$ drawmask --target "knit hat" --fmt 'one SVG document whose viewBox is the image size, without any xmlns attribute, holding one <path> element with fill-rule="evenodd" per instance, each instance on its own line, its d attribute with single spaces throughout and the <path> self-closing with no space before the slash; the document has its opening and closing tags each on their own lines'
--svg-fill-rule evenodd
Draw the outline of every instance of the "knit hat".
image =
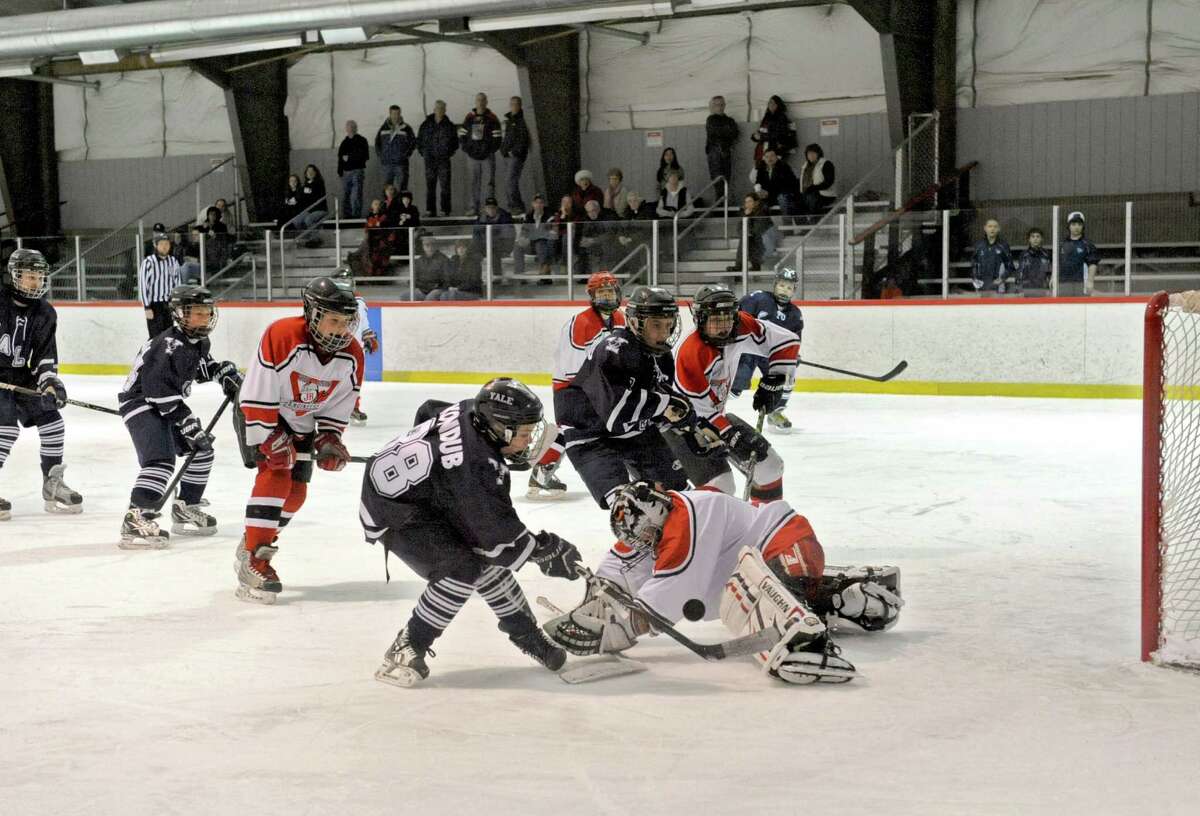
<svg viewBox="0 0 1200 816">
<path fill-rule="evenodd" d="M 1084 225 L 1085 221 L 1083 214 L 1079 211 L 1072 211 L 1068 216 L 1067 224 L 1076 222 Z"/>
<path fill-rule="evenodd" d="M 591 171 L 585 169 L 581 169 L 576 173 L 574 178 L 577 185 L 581 180 L 585 178 L 591 181 L 593 177 Z"/>
</svg>

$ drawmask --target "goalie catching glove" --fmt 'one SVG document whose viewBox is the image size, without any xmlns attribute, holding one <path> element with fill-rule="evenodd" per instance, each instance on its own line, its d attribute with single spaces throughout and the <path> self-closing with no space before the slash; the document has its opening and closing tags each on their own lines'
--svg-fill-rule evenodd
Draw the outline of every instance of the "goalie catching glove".
<svg viewBox="0 0 1200 816">
<path fill-rule="evenodd" d="M 600 589 L 590 583 L 583 602 L 575 609 L 545 623 L 543 629 L 552 640 L 572 654 L 578 656 L 587 656 L 605 653 L 621 652 L 634 646 L 639 635 L 650 631 L 649 623 L 645 616 L 634 610 L 629 610 L 608 598 Z M 605 579 L 594 578 L 601 588 Z"/>
</svg>

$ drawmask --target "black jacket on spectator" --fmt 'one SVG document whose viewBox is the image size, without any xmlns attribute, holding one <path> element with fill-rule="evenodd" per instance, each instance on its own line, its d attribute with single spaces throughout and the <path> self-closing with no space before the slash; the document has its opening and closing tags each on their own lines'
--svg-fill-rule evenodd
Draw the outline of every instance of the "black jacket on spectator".
<svg viewBox="0 0 1200 816">
<path fill-rule="evenodd" d="M 326 198 L 326 189 L 324 180 L 318 176 L 311 180 L 302 179 L 300 188 L 299 205 L 301 210 L 306 209 L 315 202 L 322 201 L 312 209 L 316 211 L 326 210 L 328 205 L 324 202 Z"/>
<path fill-rule="evenodd" d="M 446 286 L 447 270 L 449 259 L 440 250 L 435 250 L 432 256 L 419 255 L 416 259 L 414 265 L 414 286 L 426 293 Z"/>
<path fill-rule="evenodd" d="M 482 260 L 478 254 L 470 252 L 464 257 L 460 257 L 457 253 L 447 261 L 446 285 L 467 292 L 482 294 L 483 290 L 482 273 Z"/>
<path fill-rule="evenodd" d="M 706 136 L 705 153 L 718 149 L 729 152 L 739 136 L 739 130 L 736 120 L 725 114 L 710 114 L 706 120 Z"/>
<path fill-rule="evenodd" d="M 515 241 L 515 225 L 511 215 L 507 210 L 498 209 L 496 219 L 488 219 L 485 212 L 480 214 L 475 221 L 476 225 L 473 232 L 473 238 L 482 255 L 486 250 L 486 224 L 494 225 L 492 232 L 493 253 L 507 254 L 512 251 Z"/>
<path fill-rule="evenodd" d="M 302 199 L 302 188 L 295 190 L 289 188 L 285 188 L 285 192 L 278 222 L 278 226 L 282 227 L 287 224 L 304 209 L 303 205 L 300 203 Z"/>
<path fill-rule="evenodd" d="M 420 212 L 414 204 L 404 205 L 402 197 L 395 197 L 386 211 L 387 226 L 404 228 L 420 226 Z M 407 241 L 406 235 L 403 240 Z"/>
<path fill-rule="evenodd" d="M 646 221 L 655 220 L 657 217 L 655 202 L 643 201 L 636 211 L 630 206 L 626 207 L 625 213 L 620 219 L 627 221 Z"/>
<path fill-rule="evenodd" d="M 787 115 L 786 106 L 782 99 L 776 95 L 770 98 L 776 101 L 777 108 L 774 113 L 767 111 L 762 118 L 755 139 L 763 145 L 763 151 L 769 147 L 774 147 L 782 159 L 797 146 L 797 139 L 795 129 Z"/>
<path fill-rule="evenodd" d="M 385 120 L 379 129 L 375 138 L 375 144 L 376 154 L 382 164 L 389 165 L 399 165 L 407 161 L 416 147 L 416 140 L 412 128 L 406 123 L 402 121 L 399 125 L 394 126 L 390 119 Z"/>
<path fill-rule="evenodd" d="M 773 171 L 769 169 L 765 163 L 760 163 L 756 172 L 755 183 L 767 193 L 767 206 L 776 206 L 779 194 L 786 194 L 797 195 L 799 191 L 799 182 L 793 170 L 786 162 L 781 159 L 775 165 Z"/>
<path fill-rule="evenodd" d="M 1084 236 L 1077 239 L 1068 238 L 1061 243 L 1060 251 L 1059 282 L 1083 282 L 1085 278 L 1084 265 L 1094 265 L 1099 263 L 1100 255 L 1096 245 Z"/>
<path fill-rule="evenodd" d="M 1016 274 L 1018 289 L 1049 289 L 1051 284 L 1052 264 L 1052 253 L 1047 247 L 1043 246 L 1037 248 L 1027 247 L 1017 259 Z"/>
<path fill-rule="evenodd" d="M 515 113 L 509 112 L 505 114 L 504 131 L 500 151 L 504 157 L 512 156 L 523 160 L 527 158 L 531 143 L 530 134 L 524 118 L 523 111 Z"/>
<path fill-rule="evenodd" d="M 499 120 L 491 110 L 487 109 L 481 114 L 472 109 L 467 115 L 458 132 L 462 148 L 469 157 L 476 160 L 483 160 L 494 154 L 500 147 L 502 140 L 501 126 Z"/>
<path fill-rule="evenodd" d="M 369 146 L 365 138 L 361 134 L 357 134 L 343 138 L 338 150 L 338 158 L 337 173 L 340 178 L 344 172 L 364 169 L 369 158 Z"/>
<path fill-rule="evenodd" d="M 438 123 L 434 114 L 429 114 L 421 125 L 418 133 L 417 147 L 421 155 L 428 161 L 440 161 L 447 160 L 456 153 L 459 147 L 457 128 L 447 115 Z"/>
<path fill-rule="evenodd" d="M 972 269 L 973 280 L 982 282 L 984 288 L 992 286 L 1006 276 L 1008 271 L 1012 271 L 1016 269 L 1009 245 L 1003 238 L 998 236 L 994 243 L 989 243 L 986 237 L 977 241 L 973 248 Z"/>
</svg>

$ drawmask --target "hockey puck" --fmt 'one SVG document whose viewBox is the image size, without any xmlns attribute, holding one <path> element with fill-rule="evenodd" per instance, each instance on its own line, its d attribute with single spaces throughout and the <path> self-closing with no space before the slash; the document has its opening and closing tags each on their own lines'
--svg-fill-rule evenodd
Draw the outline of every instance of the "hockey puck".
<svg viewBox="0 0 1200 816">
<path fill-rule="evenodd" d="M 683 614 L 686 619 L 690 621 L 698 621 L 703 619 L 706 609 L 704 603 L 698 599 L 694 598 L 687 601 L 683 606 Z"/>
</svg>

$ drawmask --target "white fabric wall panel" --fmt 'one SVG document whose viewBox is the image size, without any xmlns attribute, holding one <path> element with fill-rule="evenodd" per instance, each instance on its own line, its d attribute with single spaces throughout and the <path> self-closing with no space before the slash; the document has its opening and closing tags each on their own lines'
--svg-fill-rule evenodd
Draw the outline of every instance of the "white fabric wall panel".
<svg viewBox="0 0 1200 816">
<path fill-rule="evenodd" d="M 344 122 L 350 118 L 358 122 L 360 132 L 373 146 L 375 133 L 387 116 L 389 105 L 396 104 L 401 107 L 403 117 L 416 131 L 423 115 L 421 91 L 422 57 L 420 47 L 399 47 L 335 53 L 333 63 L 333 134 L 320 147 L 336 148 L 344 136 Z"/>
<path fill-rule="evenodd" d="M 85 147 L 84 132 L 85 124 L 84 101 L 84 89 L 80 87 L 56 85 L 53 91 L 53 98 L 55 129 L 55 146 L 60 161 L 76 161 L 85 159 Z"/>
<path fill-rule="evenodd" d="M 163 97 L 165 101 L 166 141 L 166 155 L 228 154 L 233 152 L 232 134 L 223 90 L 197 73 L 183 69 L 170 69 L 163 72 Z"/>
<path fill-rule="evenodd" d="M 163 155 L 164 129 L 162 101 L 162 76 L 160 71 L 141 71 L 122 74 L 106 74 L 95 77 L 102 83 L 99 91 L 86 90 L 86 125 L 87 158 L 96 159 L 157 157 Z"/>
<path fill-rule="evenodd" d="M 474 95 L 480 91 L 488 95 L 490 108 L 501 118 L 508 109 L 508 97 L 520 94 L 517 68 L 495 50 L 445 43 L 419 46 L 425 53 L 424 93 L 427 109 L 420 117 L 414 116 L 408 117 L 416 128 L 425 115 L 432 111 L 434 100 L 439 98 L 447 101 L 448 115 L 456 122 L 461 122 L 474 103 Z"/>
<path fill-rule="evenodd" d="M 329 148 L 331 140 L 331 113 L 333 102 L 332 72 L 334 67 L 332 57 L 329 53 L 306 56 L 288 69 L 288 96 L 285 106 L 285 114 L 288 119 L 290 144 L 293 149 Z"/>
<path fill-rule="evenodd" d="M 1156 0 L 1153 4 L 1153 34 L 1151 50 L 1150 94 L 1165 94 L 1187 92 L 1200 92 L 1200 0 Z"/>
</svg>

